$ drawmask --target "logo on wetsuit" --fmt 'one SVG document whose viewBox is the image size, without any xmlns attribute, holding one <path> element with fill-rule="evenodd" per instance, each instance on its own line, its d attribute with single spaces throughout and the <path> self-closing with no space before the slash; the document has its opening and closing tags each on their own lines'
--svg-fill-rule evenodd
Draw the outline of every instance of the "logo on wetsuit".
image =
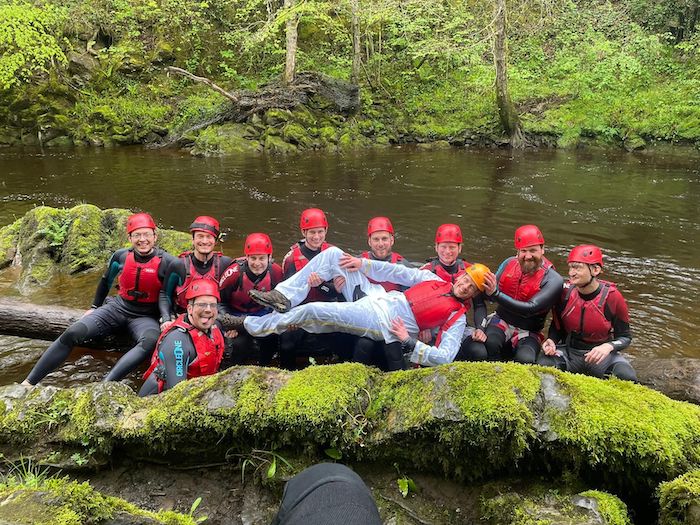
<svg viewBox="0 0 700 525">
<path fill-rule="evenodd" d="M 181 340 L 177 340 L 173 342 L 175 347 L 174 349 L 175 363 L 176 368 L 175 372 L 177 377 L 184 377 L 184 353 Z"/>
</svg>

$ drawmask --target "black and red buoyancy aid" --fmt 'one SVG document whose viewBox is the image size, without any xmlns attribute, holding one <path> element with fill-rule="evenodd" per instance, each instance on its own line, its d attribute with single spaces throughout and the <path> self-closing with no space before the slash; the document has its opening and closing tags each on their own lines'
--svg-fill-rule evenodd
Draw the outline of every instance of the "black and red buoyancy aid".
<svg viewBox="0 0 700 525">
<path fill-rule="evenodd" d="M 162 282 L 158 274 L 159 266 L 161 262 L 161 256 L 155 255 L 145 263 L 136 262 L 133 250 L 129 250 L 125 262 L 118 280 L 119 289 L 118 294 L 126 300 L 139 303 L 157 303 L 159 292 L 162 286 Z"/>
<path fill-rule="evenodd" d="M 220 252 L 214 252 L 211 266 L 204 275 L 198 272 L 191 256 L 193 251 L 185 251 L 179 255 L 179 258 L 185 259 L 186 276 L 184 282 L 176 288 L 176 302 L 179 307 L 185 310 L 187 306 L 187 301 L 185 297 L 187 289 L 193 280 L 202 279 L 209 279 L 218 283 L 220 268 L 220 259 L 223 254 Z"/>
<path fill-rule="evenodd" d="M 562 328 L 566 333 L 583 342 L 593 344 L 601 344 L 613 340 L 613 322 L 605 317 L 605 306 L 608 301 L 614 300 L 619 293 L 615 285 L 609 282 L 600 280 L 601 289 L 598 294 L 588 301 L 581 297 L 578 288 L 569 284 L 565 285 L 559 319 Z"/>
<path fill-rule="evenodd" d="M 282 268 L 276 263 L 270 263 L 258 282 L 254 282 L 248 275 L 246 258 L 242 257 L 235 260 L 225 271 L 221 278 L 220 284 L 222 289 L 231 287 L 231 294 L 228 302 L 233 309 L 242 313 L 252 313 L 260 311 L 264 309 L 261 305 L 253 301 L 249 295 L 250 290 L 269 291 L 273 289 L 282 279 Z"/>
<path fill-rule="evenodd" d="M 187 333 L 191 340 L 196 351 L 196 358 L 189 365 L 187 369 L 187 379 L 214 374 L 218 372 L 224 351 L 224 339 L 218 325 L 214 324 L 211 328 L 209 334 L 203 333 L 185 320 L 185 314 L 181 314 L 160 336 L 153 354 L 149 368 L 142 377 L 146 380 L 160 363 L 159 348 L 161 342 L 166 335 L 177 329 Z M 158 378 L 159 391 L 161 393 L 165 382 Z"/>
<path fill-rule="evenodd" d="M 309 260 L 303 253 L 301 249 L 300 245 L 297 241 L 290 249 L 290 252 L 287 257 L 292 257 L 292 262 L 297 272 L 308 264 Z M 320 248 L 319 252 L 325 250 L 333 245 L 323 242 Z"/>
<path fill-rule="evenodd" d="M 538 293 L 541 287 L 541 283 L 548 269 L 553 268 L 552 262 L 543 257 L 542 264 L 534 273 L 523 274 L 519 262 L 516 257 L 512 257 L 506 264 L 498 280 L 498 288 L 501 292 L 518 301 L 529 301 L 534 295 Z"/>
<path fill-rule="evenodd" d="M 383 282 L 379 282 L 369 278 L 368 279 L 370 282 L 381 285 L 387 292 L 392 291 L 400 291 L 404 289 L 404 287 L 395 283 L 389 282 L 387 281 Z M 385 262 L 390 262 L 395 264 L 405 259 L 399 254 L 395 252 L 392 252 L 390 258 Z M 364 251 L 361 255 L 362 258 L 377 260 L 369 251 Z"/>
<path fill-rule="evenodd" d="M 454 283 L 461 274 L 465 271 L 466 267 L 471 266 L 471 263 L 465 261 L 461 258 L 457 258 L 454 264 L 457 264 L 457 271 L 453 273 L 448 272 L 442 264 L 440 263 L 439 258 L 436 257 L 431 259 L 419 269 L 424 270 L 428 270 L 437 275 L 446 282 Z"/>
<path fill-rule="evenodd" d="M 438 345 L 442 334 L 452 326 L 459 318 L 461 314 L 465 314 L 471 308 L 471 300 L 465 304 L 452 294 L 452 284 L 441 280 L 423 281 L 409 288 L 404 293 L 420 330 L 430 329 L 440 327 L 436 343 Z M 459 312 L 450 319 L 449 318 L 454 312 Z"/>
</svg>

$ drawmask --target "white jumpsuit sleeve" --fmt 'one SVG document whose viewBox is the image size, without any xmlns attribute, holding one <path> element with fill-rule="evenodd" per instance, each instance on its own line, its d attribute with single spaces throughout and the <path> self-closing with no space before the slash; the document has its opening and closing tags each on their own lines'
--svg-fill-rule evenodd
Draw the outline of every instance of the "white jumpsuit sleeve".
<svg viewBox="0 0 700 525">
<path fill-rule="evenodd" d="M 367 259 L 362 259 L 362 264 L 360 271 L 373 280 L 379 282 L 390 282 L 404 286 L 410 287 L 425 281 L 436 280 L 442 280 L 438 276 L 428 270 L 422 270 L 384 261 L 379 261 Z"/>
<path fill-rule="evenodd" d="M 456 313 L 452 315 L 460 315 L 460 319 L 457 319 L 451 327 L 442 334 L 439 346 L 432 346 L 419 341 L 416 342 L 414 349 L 410 356 L 410 361 L 425 366 L 435 366 L 453 362 L 460 348 L 466 326 L 466 315 Z"/>
</svg>

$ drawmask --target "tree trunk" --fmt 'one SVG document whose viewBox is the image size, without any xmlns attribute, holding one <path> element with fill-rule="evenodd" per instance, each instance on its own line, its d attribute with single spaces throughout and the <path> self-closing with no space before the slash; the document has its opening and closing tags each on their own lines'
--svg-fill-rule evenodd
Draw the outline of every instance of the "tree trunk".
<svg viewBox="0 0 700 525">
<path fill-rule="evenodd" d="M 511 147 L 519 148 L 524 146 L 524 140 L 518 116 L 510 96 L 508 88 L 507 59 L 507 19 L 506 0 L 496 0 L 494 47 L 494 60 L 496 72 L 496 94 L 500 120 L 505 132 L 510 138 Z"/>
<path fill-rule="evenodd" d="M 361 49 L 359 15 L 359 0 L 351 0 L 351 14 L 352 18 L 351 22 L 353 47 L 352 68 L 352 74 L 351 79 L 353 83 L 358 84 L 359 80 L 361 63 Z"/>
<path fill-rule="evenodd" d="M 52 341 L 59 337 L 66 329 L 84 314 L 84 310 L 59 306 L 47 306 L 28 303 L 8 298 L 0 298 L 0 334 Z M 91 348 L 128 348 L 134 344 L 129 344 L 128 336 L 124 334 L 123 336 L 111 337 L 101 341 L 89 342 L 79 346 Z"/>
<path fill-rule="evenodd" d="M 286 22 L 286 60 L 284 76 L 284 82 L 290 84 L 294 81 L 296 66 L 297 38 L 298 38 L 298 16 L 296 13 L 288 14 L 289 17 Z M 294 0 L 284 0 L 284 6 L 285 10 L 291 10 L 294 6 Z"/>
</svg>

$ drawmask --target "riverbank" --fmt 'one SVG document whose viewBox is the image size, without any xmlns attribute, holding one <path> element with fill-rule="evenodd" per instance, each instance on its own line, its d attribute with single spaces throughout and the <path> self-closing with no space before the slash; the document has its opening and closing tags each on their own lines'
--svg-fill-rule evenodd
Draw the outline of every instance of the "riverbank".
<svg viewBox="0 0 700 525">
<path fill-rule="evenodd" d="M 282 103 L 243 115 L 232 110 L 232 102 L 208 87 L 172 73 L 167 66 L 178 66 L 213 81 L 231 93 L 256 95 L 266 85 L 279 79 L 284 63 L 283 13 L 271 14 L 261 2 L 244 7 L 234 0 L 216 5 L 169 2 L 108 8 L 85 0 L 63 0 L 50 7 L 0 5 L 2 13 L 33 46 L 31 54 L 16 40 L 0 43 L 5 52 L 0 72 L 0 144 L 113 146 L 123 144 L 171 145 L 185 148 L 197 155 L 228 155 L 251 151 L 289 153 L 311 149 L 342 149 L 412 143 L 425 147 L 508 146 L 499 121 L 488 27 L 491 14 L 469 6 L 433 8 L 417 0 L 400 6 L 386 1 L 360 7 L 359 20 L 363 29 L 362 72 L 354 83 L 359 89 L 356 106 L 339 108 L 331 96 L 319 94 L 292 106 Z M 631 0 L 623 3 L 568 4 L 545 16 L 533 6 L 511 13 L 509 72 L 511 94 L 527 141 L 533 146 L 573 148 L 592 144 L 636 150 L 658 143 L 697 145 L 700 140 L 700 106 L 697 102 L 700 67 L 698 36 L 688 31 L 682 39 L 670 38 L 668 20 L 651 17 Z M 347 6 L 318 6 L 300 12 L 298 68 L 348 82 L 351 77 Z"/>
</svg>

